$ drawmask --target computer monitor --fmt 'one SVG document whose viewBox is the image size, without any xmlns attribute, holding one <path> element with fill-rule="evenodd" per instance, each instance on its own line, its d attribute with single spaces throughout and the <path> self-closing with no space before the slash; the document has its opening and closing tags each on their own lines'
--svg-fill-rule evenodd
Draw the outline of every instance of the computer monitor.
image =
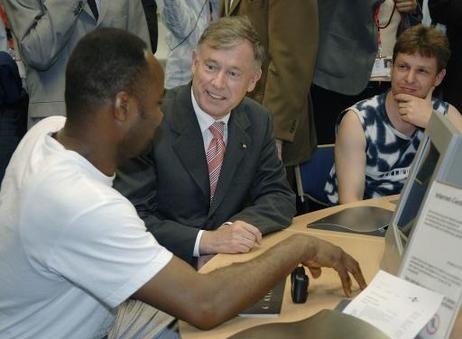
<svg viewBox="0 0 462 339">
<path fill-rule="evenodd" d="M 407 180 L 400 195 L 400 199 L 385 237 L 385 251 L 382 259 L 381 268 L 390 273 L 397 275 L 399 271 L 401 260 L 409 238 L 412 237 L 412 232 L 429 188 L 434 180 L 454 186 L 462 188 L 462 134 L 450 123 L 446 117 L 438 113 L 433 112 L 424 136 L 415 157 Z"/>
</svg>

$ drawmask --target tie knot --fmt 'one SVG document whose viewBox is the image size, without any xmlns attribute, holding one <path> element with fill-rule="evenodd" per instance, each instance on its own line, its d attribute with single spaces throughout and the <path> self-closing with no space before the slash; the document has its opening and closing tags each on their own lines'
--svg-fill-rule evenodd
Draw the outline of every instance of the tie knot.
<svg viewBox="0 0 462 339">
<path fill-rule="evenodd" d="M 214 122 L 209 128 L 214 138 L 221 139 L 221 140 L 223 139 L 224 131 L 224 123 L 222 122 Z"/>
</svg>

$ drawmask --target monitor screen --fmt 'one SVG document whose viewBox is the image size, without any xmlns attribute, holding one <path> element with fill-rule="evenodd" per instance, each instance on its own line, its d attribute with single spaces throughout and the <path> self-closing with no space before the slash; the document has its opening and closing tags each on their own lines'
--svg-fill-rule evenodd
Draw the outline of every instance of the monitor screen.
<svg viewBox="0 0 462 339">
<path fill-rule="evenodd" d="M 421 153 L 421 158 L 420 162 L 415 170 L 415 177 L 412 178 L 412 184 L 406 199 L 403 203 L 401 212 L 396 221 L 396 224 L 407 237 L 414 224 L 416 217 L 428 188 L 437 164 L 440 157 L 440 153 L 430 139 L 424 140 L 427 143 Z"/>
</svg>

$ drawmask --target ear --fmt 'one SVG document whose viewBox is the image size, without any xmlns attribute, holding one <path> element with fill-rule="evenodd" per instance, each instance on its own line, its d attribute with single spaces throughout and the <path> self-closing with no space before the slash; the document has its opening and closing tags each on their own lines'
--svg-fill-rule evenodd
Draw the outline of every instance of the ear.
<svg viewBox="0 0 462 339">
<path fill-rule="evenodd" d="M 123 91 L 116 93 L 114 104 L 114 111 L 113 115 L 115 120 L 119 122 L 123 122 L 127 120 L 129 116 L 130 108 L 130 97 L 128 93 L 124 91 Z"/>
<path fill-rule="evenodd" d="M 198 65 L 198 55 L 196 50 L 194 49 L 192 53 L 192 74 L 194 75 L 196 71 L 199 66 Z"/>
<path fill-rule="evenodd" d="M 249 92 L 253 91 L 258 81 L 261 77 L 262 73 L 262 71 L 260 67 L 255 73 L 250 80 L 250 81 L 248 85 L 247 92 Z"/>
<path fill-rule="evenodd" d="M 439 85 L 440 85 L 444 78 L 446 73 L 446 69 L 445 68 L 441 70 L 436 76 L 434 81 L 434 85 L 435 87 Z"/>
</svg>

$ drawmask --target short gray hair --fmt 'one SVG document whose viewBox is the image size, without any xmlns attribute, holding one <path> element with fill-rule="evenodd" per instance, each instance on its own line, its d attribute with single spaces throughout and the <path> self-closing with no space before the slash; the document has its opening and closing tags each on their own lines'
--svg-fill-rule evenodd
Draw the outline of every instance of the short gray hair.
<svg viewBox="0 0 462 339">
<path fill-rule="evenodd" d="M 205 30 L 201 36 L 198 43 L 198 47 L 200 50 L 201 45 L 206 44 L 214 49 L 226 49 L 234 47 L 244 41 L 248 41 L 252 45 L 254 53 L 255 60 L 260 68 L 265 56 L 265 52 L 257 33 L 249 20 L 246 16 L 238 16 L 234 17 L 224 17 L 210 24 Z"/>
</svg>

